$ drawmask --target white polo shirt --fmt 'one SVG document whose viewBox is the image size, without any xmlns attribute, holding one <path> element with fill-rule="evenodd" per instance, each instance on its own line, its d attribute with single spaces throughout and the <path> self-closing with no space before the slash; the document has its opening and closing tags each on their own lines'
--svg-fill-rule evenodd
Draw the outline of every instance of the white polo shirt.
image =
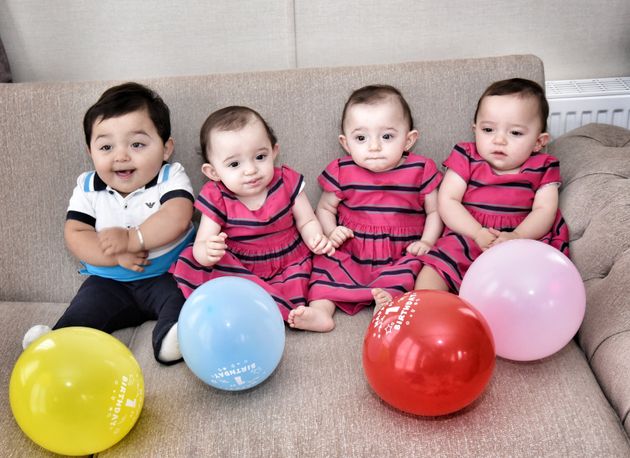
<svg viewBox="0 0 630 458">
<path fill-rule="evenodd" d="M 194 202 L 192 185 L 182 165 L 178 163 L 164 163 L 157 176 L 144 186 L 123 197 L 115 190 L 105 184 L 95 171 L 86 172 L 80 175 L 69 203 L 66 218 L 80 221 L 94 227 L 97 232 L 108 227 L 118 227 L 129 228 L 140 225 L 149 217 L 160 209 L 161 205 L 172 198 L 181 197 L 187 198 Z M 188 231 L 177 240 L 167 245 L 153 249 L 149 253 L 150 265 L 145 267 L 144 272 L 135 272 L 119 266 L 107 267 L 95 266 L 82 262 L 86 268 L 80 273 L 97 275 L 122 281 L 129 281 L 156 276 L 165 273 L 181 251 L 194 238 L 194 229 L 192 222 Z"/>
</svg>

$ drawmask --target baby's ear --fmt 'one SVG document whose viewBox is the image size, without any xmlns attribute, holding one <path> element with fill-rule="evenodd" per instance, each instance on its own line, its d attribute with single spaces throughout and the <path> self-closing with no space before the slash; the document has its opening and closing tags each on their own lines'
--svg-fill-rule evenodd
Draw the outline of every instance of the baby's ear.
<svg viewBox="0 0 630 458">
<path fill-rule="evenodd" d="M 214 181 L 220 181 L 220 178 L 217 173 L 215 168 L 209 163 L 204 163 L 201 168 L 202 173 L 211 180 Z"/>
<path fill-rule="evenodd" d="M 164 146 L 164 149 L 163 160 L 166 161 L 169 159 L 172 154 L 174 150 L 174 141 L 172 137 L 170 137 L 166 142 Z"/>
<path fill-rule="evenodd" d="M 347 138 L 345 135 L 341 134 L 338 138 L 339 142 L 344 150 L 349 154 L 350 154 L 349 147 L 348 148 Z"/>
<path fill-rule="evenodd" d="M 550 135 L 549 134 L 545 132 L 546 133 L 541 133 L 537 138 L 535 146 L 534 151 L 538 152 L 546 146 L 550 139 Z"/>
<path fill-rule="evenodd" d="M 407 140 L 405 146 L 405 150 L 409 151 L 412 148 L 419 137 L 419 135 L 418 131 L 414 129 L 414 130 L 409 131 L 407 135 Z"/>
</svg>

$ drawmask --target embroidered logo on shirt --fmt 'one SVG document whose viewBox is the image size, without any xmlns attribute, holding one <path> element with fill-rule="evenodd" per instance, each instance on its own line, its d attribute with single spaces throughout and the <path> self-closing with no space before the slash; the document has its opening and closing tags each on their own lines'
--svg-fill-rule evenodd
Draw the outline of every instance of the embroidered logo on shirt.
<svg viewBox="0 0 630 458">
<path fill-rule="evenodd" d="M 151 209 L 155 204 L 155 202 L 145 202 L 145 204 L 147 207 Z"/>
</svg>

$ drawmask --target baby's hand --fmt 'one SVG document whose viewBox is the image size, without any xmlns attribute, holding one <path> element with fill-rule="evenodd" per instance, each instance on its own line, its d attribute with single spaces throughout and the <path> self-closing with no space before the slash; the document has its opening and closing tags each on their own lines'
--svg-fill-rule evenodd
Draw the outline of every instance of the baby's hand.
<svg viewBox="0 0 630 458">
<path fill-rule="evenodd" d="M 335 253 L 335 248 L 330 240 L 323 234 L 319 233 L 314 236 L 308 243 L 309 248 L 313 253 L 318 254 L 331 255 Z"/>
<path fill-rule="evenodd" d="M 344 226 L 339 225 L 328 235 L 328 239 L 331 241 L 334 248 L 338 248 L 348 239 L 354 237 L 352 230 Z"/>
<path fill-rule="evenodd" d="M 117 261 L 120 266 L 133 271 L 138 272 L 144 272 L 144 266 L 150 265 L 152 263 L 147 259 L 148 253 L 147 251 L 142 251 L 137 253 L 127 253 L 129 252 L 118 254 L 116 257 Z"/>
<path fill-rule="evenodd" d="M 129 231 L 123 228 L 117 227 L 110 227 L 97 232 L 97 237 L 100 249 L 102 250 L 105 255 L 112 256 L 125 253 L 127 252 L 129 239 Z"/>
<path fill-rule="evenodd" d="M 503 242 L 507 241 L 521 238 L 516 231 L 508 232 L 503 231 L 499 231 L 495 229 L 488 229 L 497 237 L 489 246 L 494 246 Z"/>
<path fill-rule="evenodd" d="M 228 235 L 222 232 L 217 235 L 209 237 L 206 241 L 206 252 L 207 258 L 211 265 L 215 264 L 224 256 L 227 248 L 225 241 Z"/>
<path fill-rule="evenodd" d="M 411 243 L 406 249 L 407 253 L 416 256 L 420 256 L 425 254 L 431 250 L 432 246 L 428 243 L 421 240 Z"/>
<path fill-rule="evenodd" d="M 492 244 L 496 240 L 497 236 L 496 234 L 500 232 L 495 229 L 482 227 L 477 233 L 474 240 L 482 251 L 486 251 Z"/>
</svg>

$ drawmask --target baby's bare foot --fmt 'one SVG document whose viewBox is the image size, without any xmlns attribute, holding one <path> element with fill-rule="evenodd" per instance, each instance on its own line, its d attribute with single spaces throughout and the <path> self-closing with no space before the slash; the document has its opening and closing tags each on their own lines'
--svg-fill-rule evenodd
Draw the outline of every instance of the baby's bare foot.
<svg viewBox="0 0 630 458">
<path fill-rule="evenodd" d="M 300 306 L 290 311 L 288 316 L 287 323 L 288 323 L 290 327 L 295 327 L 295 317 L 303 315 L 305 307 L 304 306 Z"/>
<path fill-rule="evenodd" d="M 310 307 L 300 306 L 290 312 L 287 320 L 290 327 L 294 328 L 319 332 L 330 332 L 335 326 L 332 316 L 322 309 L 315 307 Z"/>
<path fill-rule="evenodd" d="M 375 314 L 385 305 L 390 303 L 393 299 L 392 295 L 386 291 L 380 288 L 374 288 L 371 292 L 373 296 L 375 302 L 374 313 Z"/>
</svg>

